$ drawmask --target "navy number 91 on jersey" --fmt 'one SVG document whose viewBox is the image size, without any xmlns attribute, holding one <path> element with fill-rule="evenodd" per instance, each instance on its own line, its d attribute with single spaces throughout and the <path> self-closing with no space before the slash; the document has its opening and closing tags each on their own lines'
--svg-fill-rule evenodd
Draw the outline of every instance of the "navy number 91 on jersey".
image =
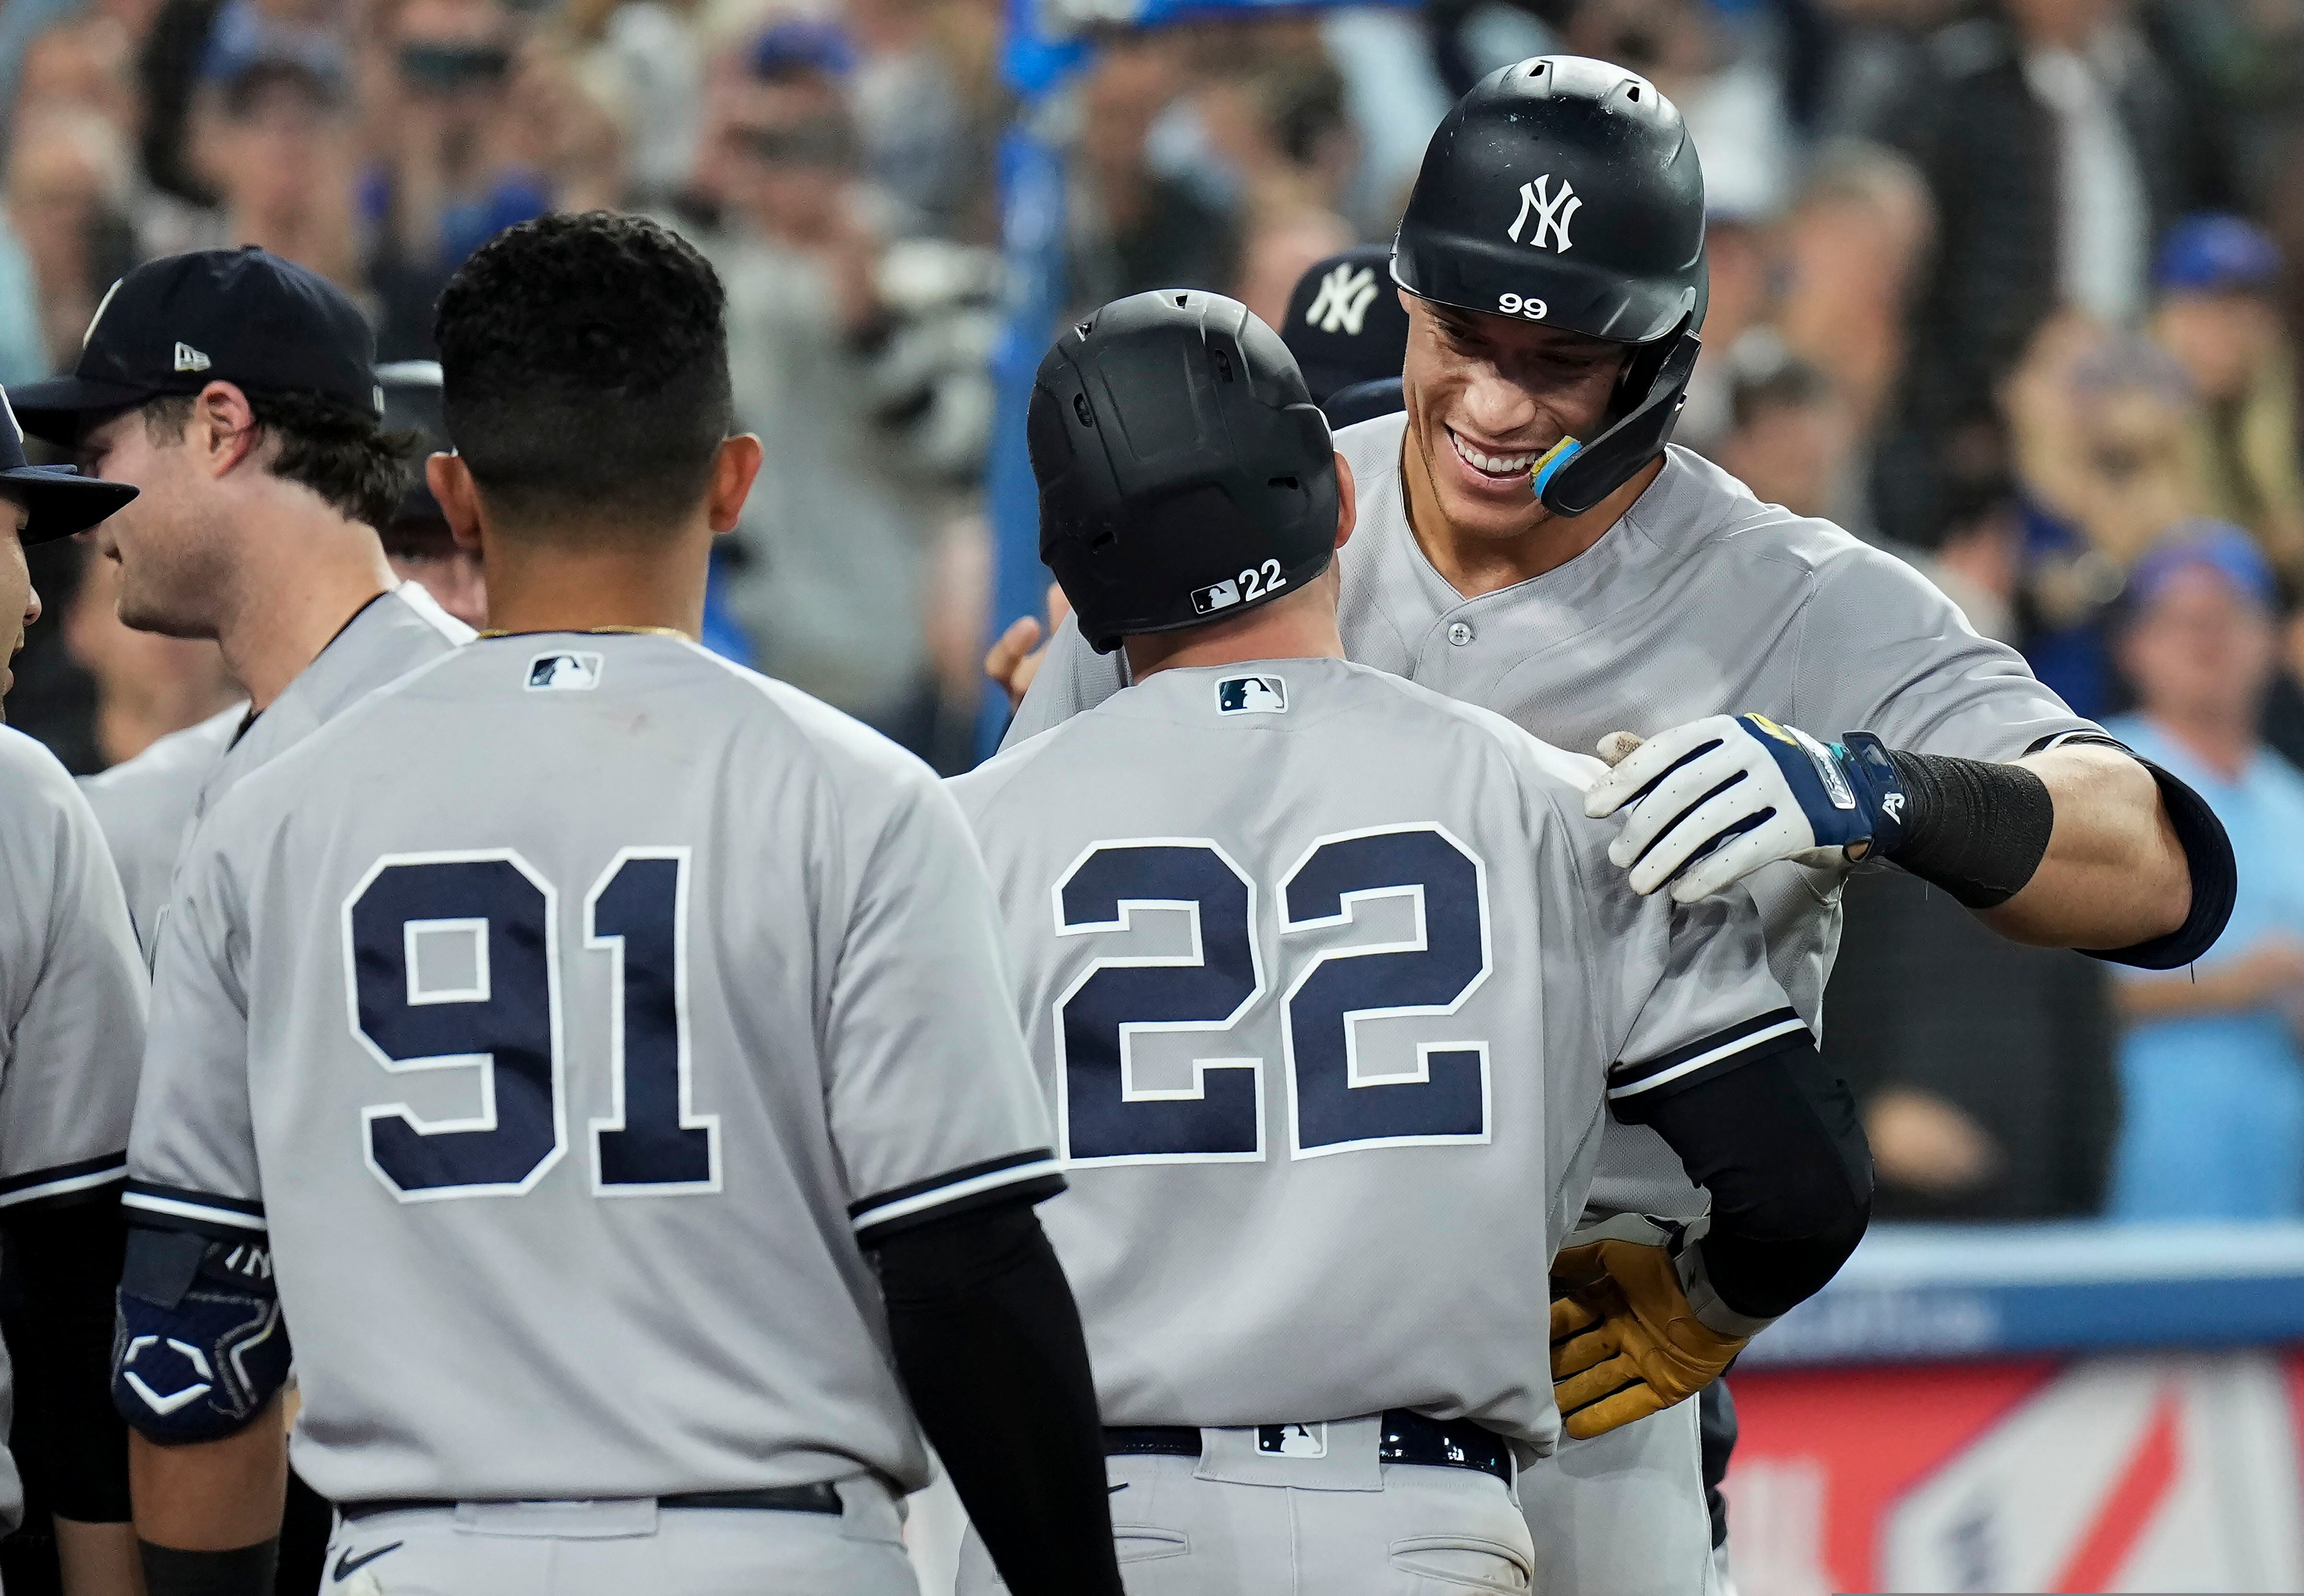
<svg viewBox="0 0 2304 1596">
<path fill-rule="evenodd" d="M 1488 1045 L 1440 1024 L 1430 1040 L 1387 1035 L 1385 1058 L 1361 1042 L 1364 1021 L 1453 1015 L 1487 979 L 1492 964 L 1484 865 L 1441 825 L 1423 824 L 1344 832 L 1317 839 L 1279 882 L 1276 956 L 1258 945 L 1258 885 L 1219 844 L 1206 839 L 1140 839 L 1093 843 L 1055 884 L 1055 932 L 1061 937 L 1129 934 L 1143 909 L 1182 911 L 1190 928 L 1190 949 L 1180 953 L 1098 955 L 1055 1002 L 1059 1134 L 1068 1162 L 1256 1161 L 1265 1158 L 1265 1058 L 1195 1057 L 1188 1083 L 1156 1085 L 1139 1079 L 1136 1039 L 1156 1033 L 1230 1033 L 1270 995 L 1266 967 L 1292 953 L 1305 933 L 1358 925 L 1364 908 L 1382 899 L 1402 899 L 1411 932 L 1305 953 L 1277 999 L 1292 1158 L 1306 1158 L 1378 1146 L 1484 1143 L 1489 1139 Z"/>
</svg>

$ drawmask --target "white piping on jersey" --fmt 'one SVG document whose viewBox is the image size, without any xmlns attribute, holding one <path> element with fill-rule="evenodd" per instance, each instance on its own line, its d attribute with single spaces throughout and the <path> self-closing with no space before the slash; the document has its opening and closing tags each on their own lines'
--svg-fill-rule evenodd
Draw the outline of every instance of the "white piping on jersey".
<svg viewBox="0 0 2304 1596">
<path fill-rule="evenodd" d="M 105 1169 L 64 1177 L 16 1189 L 0 1196 L 0 1209 L 92 1188 L 124 1180 L 126 1170 L 124 1158 Z"/>
<path fill-rule="evenodd" d="M 852 1227 L 859 1231 L 976 1194 L 1021 1181 L 1061 1173 L 1062 1164 L 1051 1156 L 969 1178 L 864 1211 L 852 1217 Z"/>
<path fill-rule="evenodd" d="M 1804 1020 L 1795 1016 L 1738 1038 L 1655 1075 L 1626 1085 L 1610 1087 L 1608 1096 L 1613 1100 L 1629 1097 L 1677 1079 L 1773 1038 L 1808 1029 Z"/>
<path fill-rule="evenodd" d="M 122 1196 L 123 1206 L 221 1224 L 261 1233 L 268 1229 L 265 1219 L 228 1209 L 209 1206 L 179 1199 L 129 1191 Z"/>
</svg>

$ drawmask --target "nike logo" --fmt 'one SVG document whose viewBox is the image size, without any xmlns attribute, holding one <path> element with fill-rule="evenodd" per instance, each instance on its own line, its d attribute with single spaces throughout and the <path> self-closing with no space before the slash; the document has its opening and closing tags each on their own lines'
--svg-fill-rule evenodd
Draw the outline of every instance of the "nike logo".
<svg viewBox="0 0 2304 1596">
<path fill-rule="evenodd" d="M 339 1557 L 332 1575 L 334 1582 L 341 1583 L 348 1579 L 352 1573 L 404 1544 L 395 1541 L 356 1558 L 352 1557 L 348 1548 Z"/>
</svg>

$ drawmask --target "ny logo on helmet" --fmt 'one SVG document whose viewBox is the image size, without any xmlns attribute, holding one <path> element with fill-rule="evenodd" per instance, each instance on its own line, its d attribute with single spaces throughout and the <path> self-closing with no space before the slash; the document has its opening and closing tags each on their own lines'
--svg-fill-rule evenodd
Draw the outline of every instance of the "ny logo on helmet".
<svg viewBox="0 0 2304 1596">
<path fill-rule="evenodd" d="M 1507 234 L 1512 241 L 1521 242 L 1522 231 L 1533 215 L 1534 226 L 1526 241 L 1531 247 L 1545 248 L 1547 232 L 1552 236 L 1551 249 L 1564 253 L 1572 248 L 1568 225 L 1582 202 L 1569 182 L 1563 180 L 1556 196 L 1551 190 L 1551 174 L 1546 173 L 1528 183 L 1523 183 L 1519 190 L 1520 207 Z"/>
<path fill-rule="evenodd" d="M 1324 277 L 1305 317 L 1306 323 L 1330 335 L 1342 332 L 1355 338 L 1362 333 L 1366 312 L 1378 292 L 1374 269 L 1341 263 Z"/>
</svg>

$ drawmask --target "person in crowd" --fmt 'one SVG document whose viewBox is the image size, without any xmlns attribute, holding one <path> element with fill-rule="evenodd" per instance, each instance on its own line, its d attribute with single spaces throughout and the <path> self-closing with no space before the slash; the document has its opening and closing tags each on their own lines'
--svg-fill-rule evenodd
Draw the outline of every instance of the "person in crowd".
<svg viewBox="0 0 2304 1596">
<path fill-rule="evenodd" d="M 1835 384 L 1822 369 L 1788 350 L 1766 329 L 1748 333 L 1731 353 L 1731 431 L 1713 453 L 1717 464 L 1747 485 L 1762 503 L 1779 503 L 1800 516 L 1847 519 L 1840 513 L 1850 497 L 1849 455 L 1854 439 Z"/>
<path fill-rule="evenodd" d="M 2164 238 L 2155 266 L 2158 300 L 2152 322 L 2153 336 L 2181 366 L 2200 404 L 2190 440 L 2211 514 L 2246 528 L 2290 577 L 2304 576 L 2304 473 L 2298 465 L 2297 361 L 2273 296 L 2283 271 L 2280 250 L 2266 232 L 2237 215 L 2212 213 L 2185 218 Z"/>
<path fill-rule="evenodd" d="M 908 472 L 906 453 L 880 417 L 876 361 L 892 325 L 877 281 L 884 245 L 868 218 L 860 145 L 844 90 L 851 54 L 845 38 L 817 22 L 784 22 L 754 42 L 742 76 L 723 86 L 707 143 L 705 177 L 721 207 L 722 226 L 696 234 L 724 284 L 736 414 L 741 426 L 762 436 L 767 458 L 734 539 L 727 599 L 763 670 L 906 740 L 919 741 L 918 720 L 933 697 L 920 623 L 922 561 L 936 519 L 933 490 Z"/>
<path fill-rule="evenodd" d="M 38 299 L 44 369 L 51 369 L 72 353 L 107 283 L 131 264 L 126 215 L 133 176 L 125 146 L 104 117 L 82 107 L 54 106 L 21 124 L 7 150 L 0 201 L 8 228 L 30 266 Z"/>
<path fill-rule="evenodd" d="M 992 182 L 989 133 L 962 96 L 960 75 L 938 35 L 938 0 L 846 0 L 841 13 L 857 52 L 849 86 L 865 169 L 892 204 L 891 230 L 898 234 L 954 238 L 982 230 L 981 204 Z"/>
<path fill-rule="evenodd" d="M 363 201 L 378 237 L 368 273 L 383 302 L 377 348 L 383 359 L 419 358 L 431 354 L 429 318 L 438 293 L 454 269 L 479 244 L 510 224 L 545 213 L 552 202 L 540 174 L 517 158 L 508 85 L 517 42 L 512 20 L 501 0 L 400 0 L 383 29 L 392 66 L 377 103 L 368 106 L 372 130 L 387 142 L 382 160 L 363 182 Z"/>
<path fill-rule="evenodd" d="M 2274 572 L 2253 538 L 2230 524 L 2198 520 L 2180 528 L 2143 558 L 2131 578 L 2118 656 L 2139 700 L 2139 714 L 2106 726 L 2141 756 L 2166 766 L 2207 799 L 2250 866 L 2240 880 L 2230 924 L 2217 944 L 2191 971 L 2120 972 L 2116 992 L 2127 1028 L 2119 1062 L 2125 1108 L 2111 1185 L 2110 1212 L 2129 1220 L 2304 1218 L 2304 857 L 2293 841 L 2304 830 L 2304 774 L 2260 743 L 2257 713 L 2275 664 L 2278 620 Z"/>
<path fill-rule="evenodd" d="M 1155 123 L 1188 87 L 1182 50 L 1176 40 L 1149 34 L 1116 37 L 1100 47 L 1075 89 L 1080 118 L 1067 206 L 1066 298 L 1084 308 L 1148 289 L 1165 287 L 1223 289 L 1237 281 L 1241 254 L 1239 218 L 1190 182 L 1154 169 L 1147 146 Z"/>
<path fill-rule="evenodd" d="M 2154 241 L 2173 220 L 2217 196 L 2224 176 L 2198 148 L 2199 127 L 2174 75 L 2162 70 L 2116 0 L 1993 0 L 1981 13 L 1939 33 L 1918 61 L 1884 130 L 1919 165 L 1938 216 L 1932 263 L 1919 292 L 1885 479 L 1876 499 L 1885 530 L 1925 547 L 1945 518 L 1944 484 L 1979 453 L 1994 451 L 1995 393 L 2043 324 L 2062 306 L 2119 326 L 2145 310 Z"/>
</svg>

